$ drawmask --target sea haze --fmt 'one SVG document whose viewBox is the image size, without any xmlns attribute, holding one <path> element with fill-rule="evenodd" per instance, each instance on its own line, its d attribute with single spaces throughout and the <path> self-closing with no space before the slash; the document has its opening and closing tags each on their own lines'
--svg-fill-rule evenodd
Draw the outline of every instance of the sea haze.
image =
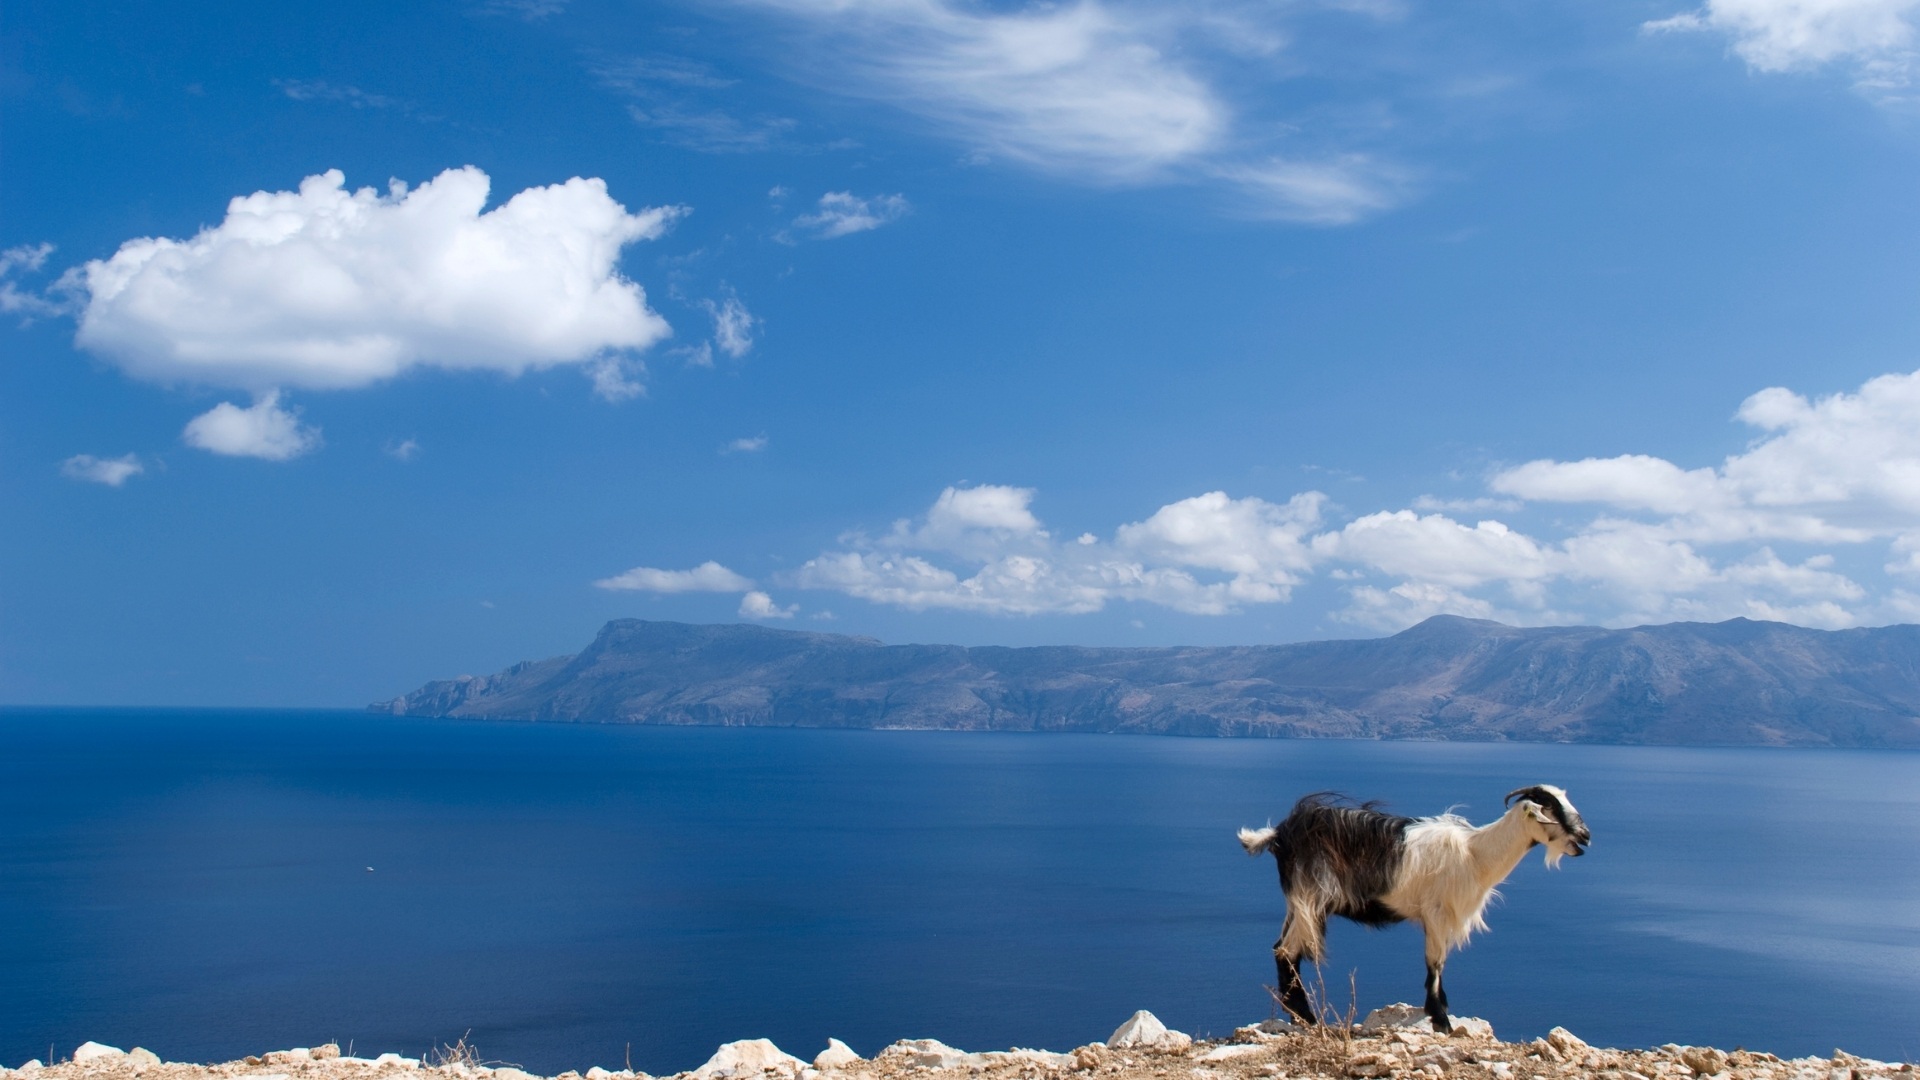
<svg viewBox="0 0 1920 1080">
<path fill-rule="evenodd" d="M 867 1054 L 900 1037 L 935 1037 L 965 1048 L 1068 1047 L 1101 1038 L 1138 1007 L 1199 1035 L 1269 1016 L 1270 948 L 1284 910 L 1271 860 L 1246 858 L 1232 832 L 1279 816 L 1299 793 L 1327 787 L 1389 800 L 1396 811 L 1493 817 L 1507 789 L 1540 781 L 1566 786 L 1596 832 L 1592 852 L 1553 874 L 1529 857 L 1479 937 L 1447 970 L 1456 1012 L 1489 1018 L 1504 1038 L 1530 1037 L 1558 1024 L 1601 1044 L 1715 1043 L 1799 1055 L 1842 1047 L 1886 1059 L 1920 1056 L 1920 754 L 1915 752 L 1188 739 L 1158 737 L 571 725 L 404 718 L 335 712 L 13 711 L 0 722 L 0 1064 L 65 1053 L 85 1038 L 201 1061 L 335 1039 L 359 1052 L 418 1053 L 467 1033 L 484 1057 L 547 1071 L 626 1063 L 660 1075 L 696 1065 L 721 1041 L 764 1035 L 809 1058 L 835 1035 Z M 1361 1010 L 1420 994 L 1421 944 L 1413 927 L 1373 932 L 1337 924 L 1326 979 L 1339 1001 L 1354 971 Z"/>
</svg>

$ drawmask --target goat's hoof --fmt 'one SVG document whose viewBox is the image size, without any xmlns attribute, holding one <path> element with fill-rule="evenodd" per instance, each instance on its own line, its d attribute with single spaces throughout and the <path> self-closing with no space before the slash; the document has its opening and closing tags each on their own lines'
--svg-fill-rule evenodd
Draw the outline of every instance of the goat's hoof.
<svg viewBox="0 0 1920 1080">
<path fill-rule="evenodd" d="M 1452 1034 L 1454 1030 L 1449 1018 L 1445 1016 L 1432 1018 L 1432 1028 L 1436 1034 L 1444 1035 L 1448 1035 Z"/>
</svg>

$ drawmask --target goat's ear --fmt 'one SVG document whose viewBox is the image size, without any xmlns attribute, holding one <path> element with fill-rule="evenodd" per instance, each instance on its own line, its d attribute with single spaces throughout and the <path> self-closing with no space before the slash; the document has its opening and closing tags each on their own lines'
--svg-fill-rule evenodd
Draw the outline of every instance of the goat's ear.
<svg viewBox="0 0 1920 1080">
<path fill-rule="evenodd" d="M 1527 814 L 1535 820 L 1543 824 L 1554 824 L 1554 818 L 1547 809 L 1531 801 L 1521 803 L 1526 809 Z"/>
</svg>

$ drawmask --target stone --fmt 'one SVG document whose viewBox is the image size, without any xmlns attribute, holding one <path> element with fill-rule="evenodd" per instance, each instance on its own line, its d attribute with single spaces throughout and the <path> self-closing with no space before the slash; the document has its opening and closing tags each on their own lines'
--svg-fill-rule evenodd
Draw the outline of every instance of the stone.
<svg viewBox="0 0 1920 1080">
<path fill-rule="evenodd" d="M 586 1080 L 611 1080 L 617 1074 L 598 1066 L 594 1066 L 589 1068 L 585 1074 Z"/>
<path fill-rule="evenodd" d="M 160 1065 L 162 1061 L 157 1054 L 142 1047 L 135 1046 L 127 1055 L 128 1063 L 136 1074 Z"/>
<path fill-rule="evenodd" d="M 421 1065 L 418 1058 L 406 1058 L 391 1052 L 381 1054 L 375 1059 L 374 1064 L 379 1067 L 392 1066 L 410 1069 L 417 1069 Z"/>
<path fill-rule="evenodd" d="M 91 1041 L 82 1044 L 73 1051 L 71 1059 L 75 1064 L 119 1062 L 127 1057 L 126 1052 L 118 1048 Z"/>
<path fill-rule="evenodd" d="M 1071 1054 L 1075 1069 L 1090 1071 L 1100 1068 L 1113 1059 L 1114 1055 L 1103 1043 L 1089 1043 L 1074 1050 Z"/>
<path fill-rule="evenodd" d="M 1268 1050 L 1266 1046 L 1258 1044 L 1229 1044 L 1212 1048 L 1199 1055 L 1198 1060 L 1205 1062 L 1215 1062 L 1232 1060 L 1262 1054 Z"/>
<path fill-rule="evenodd" d="M 1365 1035 L 1378 1035 L 1395 1030 L 1409 1030 L 1433 1033 L 1431 1022 L 1422 1009 L 1406 1003 L 1397 1003 L 1372 1010 L 1362 1022 L 1360 1032 Z M 1484 1019 L 1472 1017 L 1454 1016 L 1450 1018 L 1455 1037 L 1491 1040 L 1494 1038 L 1492 1025 Z"/>
<path fill-rule="evenodd" d="M 19 1073 L 24 1074 L 36 1073 L 42 1070 L 44 1067 L 43 1063 L 38 1059 L 31 1059 L 15 1070 Z"/>
<path fill-rule="evenodd" d="M 520 1069 L 508 1066 L 495 1068 L 492 1073 L 494 1080 L 539 1080 L 541 1079 Z"/>
<path fill-rule="evenodd" d="M 1346 1066 L 1347 1076 L 1359 1078 L 1378 1078 L 1390 1076 L 1400 1065 L 1399 1059 L 1387 1052 L 1360 1054 L 1351 1059 Z"/>
<path fill-rule="evenodd" d="M 311 1049 L 310 1054 L 314 1060 L 333 1060 L 341 1057 L 341 1050 L 337 1043 L 330 1042 Z"/>
<path fill-rule="evenodd" d="M 287 1050 L 270 1052 L 263 1056 L 266 1064 L 288 1064 L 303 1063 L 313 1060 L 310 1050 L 304 1046 Z"/>
<path fill-rule="evenodd" d="M 981 1056 L 956 1049 L 934 1039 L 899 1040 L 882 1051 L 874 1060 L 895 1062 L 922 1068 L 954 1068 L 986 1064 Z"/>
<path fill-rule="evenodd" d="M 1678 1059 L 1699 1076 L 1708 1076 L 1725 1071 L 1729 1061 L 1727 1053 L 1712 1047 L 1679 1047 Z"/>
<path fill-rule="evenodd" d="M 979 1054 L 989 1066 L 1014 1065 L 1032 1066 L 1046 1070 L 1061 1070 L 1073 1067 L 1073 1058 L 1067 1054 L 1024 1048 L 1016 1048 L 1006 1051 L 992 1051 Z"/>
<path fill-rule="evenodd" d="M 1588 1044 L 1563 1027 L 1555 1026 L 1545 1037 L 1545 1041 L 1552 1046 L 1568 1061 L 1582 1061 L 1592 1048 Z"/>
<path fill-rule="evenodd" d="M 770 1071 L 795 1076 L 807 1063 L 782 1051 L 767 1038 L 731 1042 L 723 1044 L 709 1060 L 690 1074 L 698 1080 L 715 1080 L 728 1077 L 749 1077 Z"/>
<path fill-rule="evenodd" d="M 843 1068 L 864 1060 L 844 1042 L 835 1038 L 829 1038 L 827 1048 L 817 1055 L 813 1062 L 814 1067 L 822 1070 Z"/>
<path fill-rule="evenodd" d="M 1183 1051 L 1192 1046 L 1192 1038 L 1187 1034 L 1169 1029 L 1148 1010 L 1139 1010 L 1113 1032 L 1105 1044 L 1109 1049 L 1137 1048 L 1167 1052 Z"/>
</svg>

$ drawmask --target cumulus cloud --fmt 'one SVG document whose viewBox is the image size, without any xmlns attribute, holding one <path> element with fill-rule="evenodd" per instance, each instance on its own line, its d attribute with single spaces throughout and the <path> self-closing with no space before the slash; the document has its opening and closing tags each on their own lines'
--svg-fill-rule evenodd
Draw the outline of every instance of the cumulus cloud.
<svg viewBox="0 0 1920 1080">
<path fill-rule="evenodd" d="M 1490 475 L 1487 496 L 1330 517 L 1331 502 L 1315 490 L 1280 501 L 1214 491 L 1174 501 L 1107 532 L 1050 529 L 1035 510 L 1040 494 L 1032 487 L 986 484 L 947 486 L 924 511 L 873 535 L 854 531 L 777 581 L 899 608 L 1020 616 L 1092 613 L 1120 603 L 1150 604 L 1196 615 L 1221 615 L 1293 600 L 1297 590 L 1317 582 L 1347 597 L 1334 618 L 1388 632 L 1441 612 L 1524 623 L 1715 621 L 1740 616 L 1834 628 L 1920 616 L 1920 596 L 1906 586 L 1920 577 L 1920 372 L 1876 377 L 1856 391 L 1813 399 L 1779 387 L 1747 397 L 1735 415 L 1760 435 L 1717 465 L 1686 466 L 1645 454 L 1527 462 Z M 691 571 L 634 570 L 602 586 L 684 591 L 698 577 L 716 591 L 759 592 L 754 584 L 713 563 Z M 1865 581 L 1835 553 L 1882 543 L 1884 582 Z M 1541 528 L 1524 528 L 1528 513 L 1544 505 L 1552 512 Z M 1565 507 L 1593 507 L 1588 520 L 1564 523 Z M 749 598 L 741 609 L 765 617 L 779 609 Z"/>
<path fill-rule="evenodd" d="M 60 467 L 61 474 L 69 479 L 100 484 L 111 487 L 119 487 L 129 479 L 145 472 L 145 467 L 136 454 L 130 453 L 117 458 L 100 458 L 87 454 L 79 454 L 65 460 Z"/>
<path fill-rule="evenodd" d="M 274 461 L 291 460 L 318 448 L 322 443 L 320 430 L 300 423 L 297 411 L 281 408 L 279 391 L 271 391 L 258 396 L 252 406 L 243 409 L 225 401 L 190 421 L 181 435 L 188 445 L 221 455 L 251 457 Z"/>
<path fill-rule="evenodd" d="M 815 212 L 795 218 L 794 224 L 822 239 L 830 239 L 879 228 L 906 215 L 911 208 L 902 194 L 860 197 L 843 190 L 822 195 Z"/>
<path fill-rule="evenodd" d="M 1733 50 L 1754 70 L 1773 73 L 1809 70 L 1833 64 L 1845 64 L 1853 70 L 1858 86 L 1871 94 L 1897 96 L 1911 84 L 1915 65 L 1915 15 L 1920 12 L 1920 0 L 1710 0 L 1701 8 L 1644 24 L 1644 30 L 1654 33 L 1704 31 L 1720 33 L 1731 39 Z"/>
<path fill-rule="evenodd" d="M 758 619 L 791 619 L 798 611 L 798 605 L 790 605 L 784 608 L 777 605 L 767 593 L 760 591 L 749 591 L 743 597 L 738 610 L 739 617 Z"/>
<path fill-rule="evenodd" d="M 1211 493 L 1165 507 L 1145 521 L 1123 525 L 1109 544 L 1087 533 L 1061 543 L 1031 510 L 1034 489 L 995 485 L 946 488 L 920 519 L 899 521 L 877 541 L 850 536 L 847 547 L 809 559 L 789 580 L 799 587 L 829 589 L 871 601 L 919 610 L 946 609 L 1008 615 L 1094 612 L 1119 599 L 1151 603 L 1191 613 L 1217 614 L 1238 610 L 1242 604 L 1284 601 L 1308 559 L 1299 537 L 1317 518 L 1322 497 L 1313 492 L 1281 505 Z"/>
<path fill-rule="evenodd" d="M 394 180 L 385 194 L 366 187 L 349 192 L 338 169 L 306 178 L 297 191 L 258 192 L 232 200 L 222 221 L 187 239 L 145 238 L 126 241 L 111 258 L 90 261 L 71 273 L 81 301 L 77 342 L 143 379 L 236 387 L 259 392 L 282 387 L 324 389 L 366 386 L 420 368 L 516 373 L 561 364 L 588 365 L 606 397 L 631 396 L 634 372 L 623 360 L 669 335 L 667 323 L 648 307 L 642 287 L 618 273 L 617 262 L 627 245 L 659 236 L 682 211 L 669 207 L 630 213 L 594 178 L 525 190 L 487 211 L 490 180 L 483 171 L 470 167 L 449 170 L 414 189 Z"/>
<path fill-rule="evenodd" d="M 746 592 L 753 589 L 754 582 L 711 560 L 689 570 L 669 570 L 646 567 L 636 567 L 618 575 L 594 582 L 597 588 L 618 591 L 642 591 L 668 594 L 694 592 Z"/>
</svg>

